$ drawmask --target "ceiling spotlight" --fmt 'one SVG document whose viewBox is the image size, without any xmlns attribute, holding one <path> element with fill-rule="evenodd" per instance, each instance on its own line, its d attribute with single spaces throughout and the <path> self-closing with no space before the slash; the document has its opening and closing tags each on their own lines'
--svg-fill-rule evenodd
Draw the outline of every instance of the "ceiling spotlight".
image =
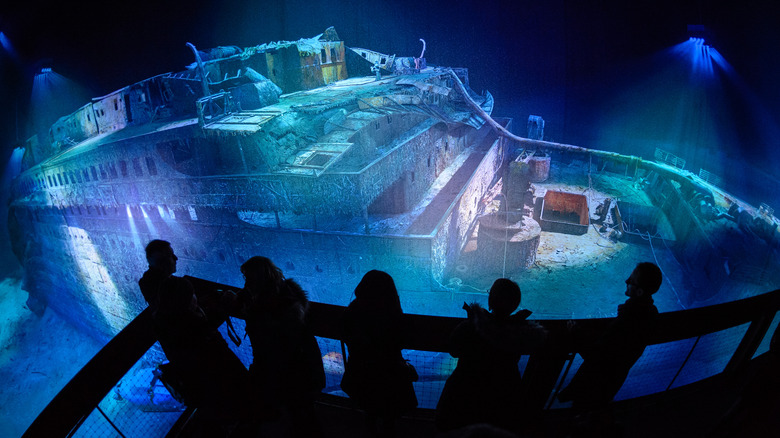
<svg viewBox="0 0 780 438">
<path fill-rule="evenodd" d="M 697 45 L 704 45 L 707 43 L 705 41 L 712 43 L 713 37 L 710 31 L 703 25 L 699 24 L 693 25 L 687 25 L 687 31 L 689 39 L 688 41 L 693 42 Z"/>
</svg>

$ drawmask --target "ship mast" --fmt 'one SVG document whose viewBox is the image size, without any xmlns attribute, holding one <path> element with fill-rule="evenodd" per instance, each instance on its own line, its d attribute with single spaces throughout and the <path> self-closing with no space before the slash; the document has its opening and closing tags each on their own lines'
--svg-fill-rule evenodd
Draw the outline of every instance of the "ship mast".
<svg viewBox="0 0 780 438">
<path fill-rule="evenodd" d="M 187 42 L 186 44 L 193 52 L 195 56 L 197 64 L 198 72 L 200 76 L 203 89 L 203 96 L 209 96 L 210 92 L 207 80 L 206 75 L 205 69 L 201 58 L 195 46 L 191 43 Z"/>
</svg>

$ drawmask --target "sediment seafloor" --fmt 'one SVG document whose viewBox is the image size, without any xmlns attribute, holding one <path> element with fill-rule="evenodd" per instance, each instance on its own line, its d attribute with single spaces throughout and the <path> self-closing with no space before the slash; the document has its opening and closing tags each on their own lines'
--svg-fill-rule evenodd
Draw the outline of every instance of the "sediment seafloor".
<svg viewBox="0 0 780 438">
<path fill-rule="evenodd" d="M 65 385 L 101 348 L 102 344 L 86 334 L 78 331 L 49 309 L 39 316 L 28 309 L 26 305 L 27 293 L 20 288 L 20 279 L 6 278 L 0 284 L 0 383 L 0 432 L 3 437 L 20 437 L 37 416 Z"/>
</svg>

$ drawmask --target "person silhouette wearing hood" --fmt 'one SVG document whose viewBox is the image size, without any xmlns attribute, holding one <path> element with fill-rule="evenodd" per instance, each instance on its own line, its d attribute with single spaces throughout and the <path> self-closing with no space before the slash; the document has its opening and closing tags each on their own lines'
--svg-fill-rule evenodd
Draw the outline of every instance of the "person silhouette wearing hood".
<svg viewBox="0 0 780 438">
<path fill-rule="evenodd" d="M 547 331 L 539 325 L 527 320 L 531 312 L 525 309 L 513 314 L 521 302 L 521 291 L 518 284 L 504 277 L 495 281 L 489 292 L 488 311 L 475 303 L 463 306 L 468 315 L 466 320 L 457 326 L 449 340 L 449 353 L 458 359 L 457 366 L 445 384 L 436 409 L 436 426 L 444 432 L 472 424 L 487 423 L 515 433 L 520 431 L 523 406 L 520 397 L 521 374 L 518 368 L 518 362 L 522 354 L 528 354 L 542 346 L 547 337 Z"/>
<path fill-rule="evenodd" d="M 252 345 L 253 361 L 249 369 L 253 390 L 259 401 L 262 417 L 273 417 L 275 409 L 281 415 L 275 425 L 287 430 L 267 430 L 268 435 L 289 434 L 294 437 L 318 437 L 322 433 L 314 408 L 315 398 L 325 386 L 325 376 L 321 353 L 316 339 L 307 323 L 309 301 L 306 293 L 294 280 L 285 278 L 281 270 L 269 258 L 255 255 L 240 267 L 245 279 L 244 289 L 238 293 L 237 302 L 240 309 L 238 314 L 246 320 L 246 332 Z"/>
</svg>

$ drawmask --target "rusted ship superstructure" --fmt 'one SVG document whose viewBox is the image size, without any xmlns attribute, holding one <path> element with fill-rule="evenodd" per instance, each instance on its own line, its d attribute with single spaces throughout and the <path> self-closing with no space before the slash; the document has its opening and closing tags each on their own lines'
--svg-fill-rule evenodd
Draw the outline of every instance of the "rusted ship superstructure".
<svg viewBox="0 0 780 438">
<path fill-rule="evenodd" d="M 569 267 L 584 247 L 610 241 L 608 258 L 622 250 L 662 242 L 680 262 L 692 291 L 681 299 L 688 304 L 707 301 L 723 291 L 721 299 L 737 298 L 728 288 L 744 293 L 749 282 L 761 293 L 777 282 L 777 220 L 768 206 L 754 208 L 682 169 L 664 154 L 651 161 L 637 157 L 517 137 L 509 131 L 511 121 L 492 119 L 492 97 L 469 90 L 467 70 L 427 66 L 424 58 L 402 57 L 346 47 L 331 28 L 317 37 L 245 48 L 227 47 L 196 53 L 196 61 L 183 72 L 158 75 L 97 99 L 53 124 L 48 137 L 28 140 L 22 174 L 16 179 L 9 217 L 14 250 L 26 269 L 25 287 L 33 299 L 50 306 L 75 323 L 110 337 L 146 306 L 135 282 L 146 268 L 142 247 L 153 238 L 170 240 L 180 259 L 180 273 L 228 284 L 240 284 L 238 265 L 253 255 L 268 255 L 309 291 L 313 300 L 346 305 L 354 286 L 368 269 L 384 269 L 394 276 L 407 308 L 419 313 L 447 314 L 473 292 L 481 277 L 511 276 L 564 257 Z"/>
<path fill-rule="evenodd" d="M 342 302 L 349 299 L 348 285 L 372 267 L 394 267 L 407 273 L 398 285 L 408 291 L 431 292 L 447 267 L 447 258 L 457 253 L 476 217 L 475 207 L 458 208 L 459 199 L 480 200 L 498 172 L 504 145 L 465 102 L 476 100 L 490 113 L 492 97 L 460 94 L 452 82 L 467 81 L 467 70 L 426 67 L 424 59 L 385 56 L 361 49 L 347 49 L 331 28 L 318 37 L 246 48 L 224 47 L 196 54 L 196 62 L 183 72 L 159 75 L 98 98 L 52 125 L 48 137 L 28 141 L 22 174 L 17 178 L 10 213 L 14 249 L 27 271 L 25 287 L 32 296 L 78 323 L 112 335 L 146 306 L 137 290 L 137 278 L 144 270 L 143 245 L 152 238 L 170 239 L 180 258 L 180 272 L 236 285 L 239 265 L 251 255 L 266 254 L 311 291 L 313 299 Z M 446 195 L 445 206 L 417 222 L 432 188 L 444 173 L 461 169 L 459 189 Z"/>
</svg>

